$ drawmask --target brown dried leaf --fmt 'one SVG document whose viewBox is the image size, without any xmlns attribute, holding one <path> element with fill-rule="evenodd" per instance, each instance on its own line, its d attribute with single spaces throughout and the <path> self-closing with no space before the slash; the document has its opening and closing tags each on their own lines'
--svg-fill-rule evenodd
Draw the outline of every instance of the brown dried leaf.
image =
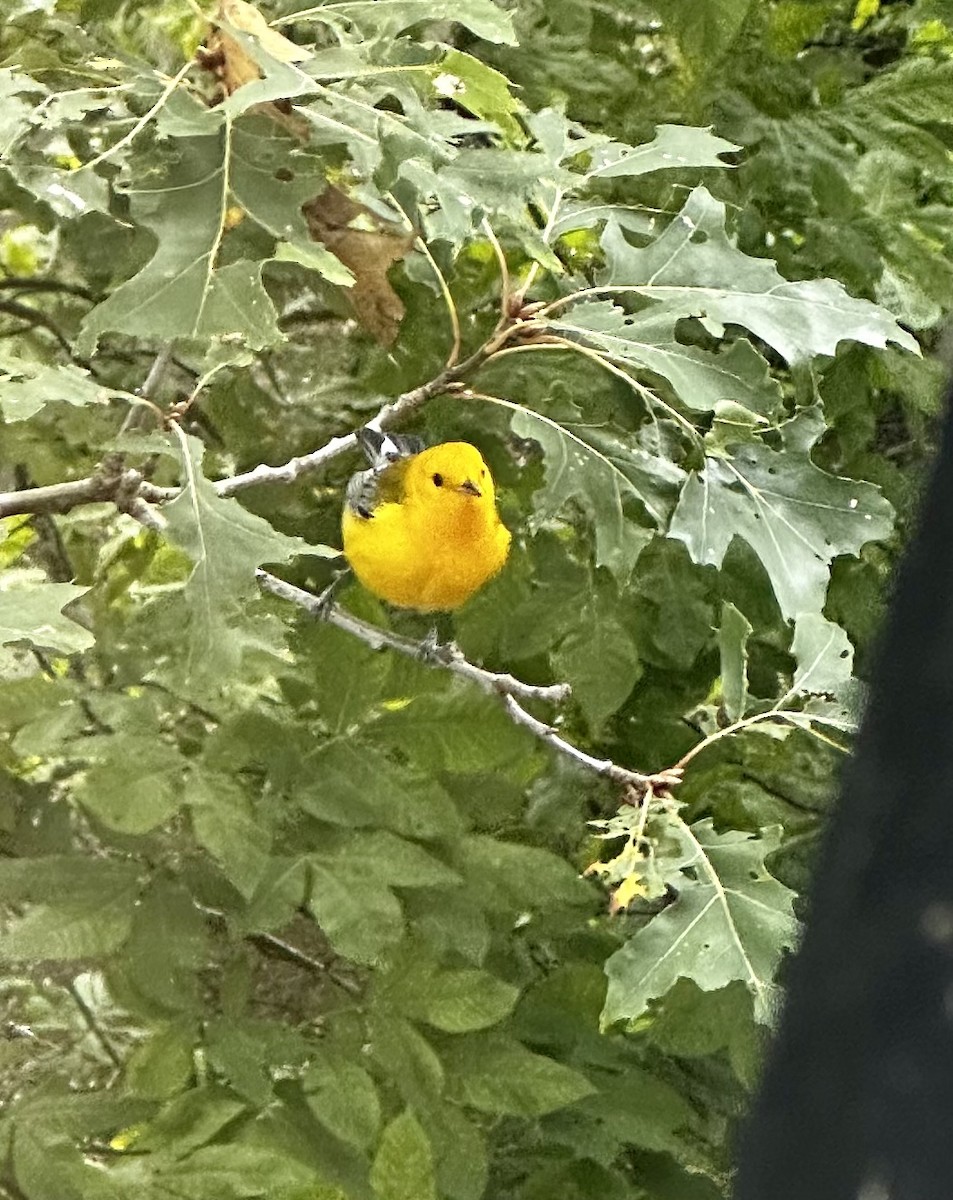
<svg viewBox="0 0 953 1200">
<path fill-rule="evenodd" d="M 389 268 L 408 253 L 415 240 L 415 234 L 389 225 L 371 210 L 331 185 L 322 194 L 304 206 L 303 210 L 313 239 L 322 243 L 353 272 L 356 281 L 347 294 L 357 320 L 381 345 L 389 346 L 396 336 L 405 308 L 387 278 Z"/>
<path fill-rule="evenodd" d="M 220 0 L 219 19 L 257 40 L 268 55 L 281 62 L 289 63 L 305 61 L 311 56 L 310 51 L 297 45 L 269 27 L 265 18 L 255 6 L 243 0 Z M 207 39 L 205 60 L 210 69 L 214 69 L 220 80 L 225 94 L 229 95 L 245 84 L 255 81 L 262 76 L 259 66 L 227 31 L 219 26 L 213 26 Z"/>
</svg>

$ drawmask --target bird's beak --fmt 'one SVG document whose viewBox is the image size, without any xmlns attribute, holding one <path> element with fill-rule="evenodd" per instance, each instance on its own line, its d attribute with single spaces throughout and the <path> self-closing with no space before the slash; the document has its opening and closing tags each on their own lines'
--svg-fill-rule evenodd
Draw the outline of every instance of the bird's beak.
<svg viewBox="0 0 953 1200">
<path fill-rule="evenodd" d="M 482 496 L 480 489 L 471 480 L 466 480 L 456 489 L 461 493 L 473 496 L 478 498 Z"/>
</svg>

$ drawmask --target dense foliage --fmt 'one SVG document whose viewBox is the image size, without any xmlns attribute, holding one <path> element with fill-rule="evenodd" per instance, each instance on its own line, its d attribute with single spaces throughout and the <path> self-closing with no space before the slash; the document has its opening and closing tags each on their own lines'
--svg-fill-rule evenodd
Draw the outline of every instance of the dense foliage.
<svg viewBox="0 0 953 1200">
<path fill-rule="evenodd" d="M 0 1195 L 32 1199 L 544 1200 L 716 1200 L 728 1190 L 734 1126 L 753 1083 L 819 829 L 854 722 L 885 584 L 927 456 L 940 370 L 932 354 L 953 281 L 953 4 L 804 1 L 341 0 L 308 8 L 230 0 L 204 17 L 186 0 L 13 0 L 0 32 L 0 419 L 0 1009 Z M 299 606 L 333 579 L 343 483 L 359 464 L 352 431 L 372 419 L 436 439 L 473 440 L 492 466 L 515 549 L 503 574 L 438 630 L 467 660 L 417 652 L 432 622 L 388 609 L 344 578 L 323 614 Z"/>
</svg>

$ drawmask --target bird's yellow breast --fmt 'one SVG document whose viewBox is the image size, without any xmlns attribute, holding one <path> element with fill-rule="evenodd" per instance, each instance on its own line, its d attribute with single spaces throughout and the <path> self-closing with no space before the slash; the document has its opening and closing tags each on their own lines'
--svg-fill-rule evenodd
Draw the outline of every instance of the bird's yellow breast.
<svg viewBox="0 0 953 1200">
<path fill-rule="evenodd" d="M 447 487 L 431 483 L 443 461 L 433 454 L 437 447 L 420 455 L 420 470 L 408 478 L 402 499 L 376 505 L 368 517 L 346 506 L 341 524 L 345 555 L 359 580 L 376 595 L 394 605 L 424 611 L 449 610 L 460 606 L 504 566 L 512 537 L 497 515 L 492 483 L 484 467 L 483 490 L 475 496 L 450 485 L 449 465 Z M 474 448 L 468 446 L 482 468 L 482 461 Z M 412 472 L 415 465 L 412 461 L 407 472 Z"/>
</svg>

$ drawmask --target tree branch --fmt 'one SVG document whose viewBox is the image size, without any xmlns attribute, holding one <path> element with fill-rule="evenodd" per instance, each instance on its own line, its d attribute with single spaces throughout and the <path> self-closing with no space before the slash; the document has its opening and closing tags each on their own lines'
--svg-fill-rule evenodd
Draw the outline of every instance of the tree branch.
<svg viewBox="0 0 953 1200">
<path fill-rule="evenodd" d="M 71 361 L 80 362 L 74 354 L 71 343 L 59 326 L 52 318 L 28 305 L 15 300 L 0 301 L 0 312 L 14 317 L 23 321 L 28 325 L 43 328 L 52 335 L 61 348 Z M 87 362 L 81 365 L 88 366 Z"/>
<path fill-rule="evenodd" d="M 470 662 L 454 647 L 441 647 L 430 651 L 426 644 L 384 630 L 354 616 L 338 606 L 293 585 L 263 570 L 258 570 L 255 575 L 263 589 L 306 610 L 309 614 L 354 636 L 375 650 L 387 648 L 409 657 L 427 662 L 469 680 L 490 694 L 560 703 L 569 698 L 570 690 L 568 684 L 540 685 L 528 684 L 508 674 L 489 671 Z"/>
<path fill-rule="evenodd" d="M 640 796 L 649 789 L 662 789 L 677 785 L 681 780 L 681 771 L 676 767 L 654 774 L 645 774 L 623 767 L 608 759 L 598 759 L 588 754 L 561 737 L 555 729 L 541 721 L 521 707 L 512 694 L 504 696 L 503 701 L 508 713 L 514 721 L 530 730 L 535 736 L 590 772 L 637 792 Z"/>
<path fill-rule="evenodd" d="M 139 477 L 138 492 L 133 495 L 128 492 L 132 472 L 116 473 L 101 469 L 89 477 L 61 484 L 0 494 L 0 517 L 29 513 L 65 513 L 80 505 L 115 500 L 118 493 L 124 495 L 125 510 L 152 528 L 161 528 L 161 518 L 141 504 L 160 504 L 175 497 L 182 490 L 176 487 L 158 487 Z M 488 341 L 463 362 L 445 369 L 429 381 L 400 395 L 380 408 L 367 425 L 380 430 L 390 426 L 441 393 L 458 393 L 467 376 L 500 351 L 509 339 L 520 331 L 525 323 L 516 318 L 509 326 L 496 331 Z M 289 484 L 358 446 L 354 431 L 333 438 L 317 449 L 276 466 L 261 464 L 246 472 L 220 480 L 214 485 L 219 497 L 230 497 L 247 488 L 263 484 Z M 140 394 L 143 401 L 148 401 L 147 384 L 156 382 L 169 358 L 161 351 Z"/>
<path fill-rule="evenodd" d="M 75 296 L 90 302 L 95 302 L 97 298 L 96 294 L 89 289 L 78 285 L 54 279 L 0 278 L 0 290 L 11 290 L 18 293 L 41 292 L 59 292 Z"/>
</svg>

